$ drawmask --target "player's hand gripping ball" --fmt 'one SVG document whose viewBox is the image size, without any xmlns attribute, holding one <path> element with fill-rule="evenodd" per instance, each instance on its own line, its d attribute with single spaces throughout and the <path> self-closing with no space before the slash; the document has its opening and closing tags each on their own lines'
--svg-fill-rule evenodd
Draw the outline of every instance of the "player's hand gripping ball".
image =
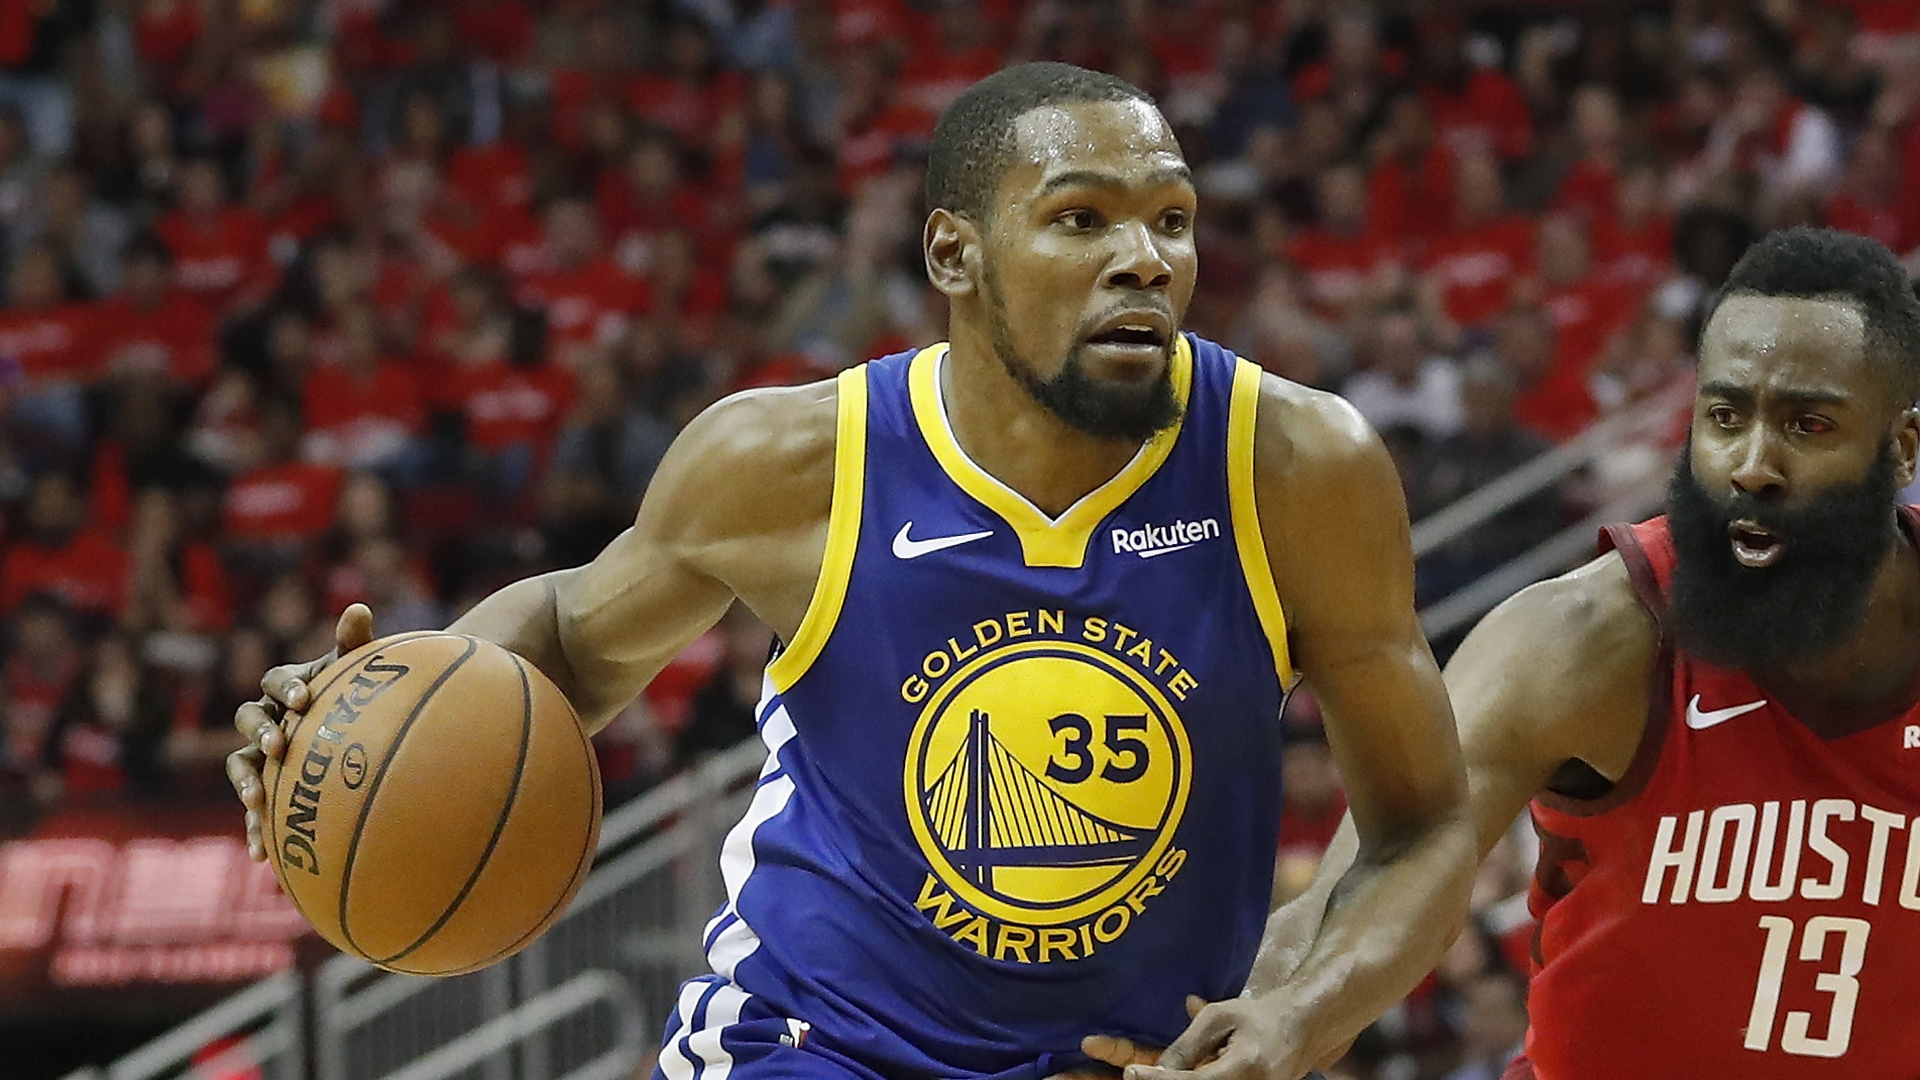
<svg viewBox="0 0 1920 1080">
<path fill-rule="evenodd" d="M 601 820 L 600 778 L 592 746 L 566 698 L 538 669 L 499 645 L 452 633 L 422 632 L 391 636 L 351 651 L 310 681 L 310 708 L 285 717 L 286 754 L 263 764 L 265 845 L 284 889 L 322 937 L 338 948 L 391 971 L 448 976 L 483 967 L 517 952 L 550 925 L 570 902 L 592 864 Z"/>
</svg>

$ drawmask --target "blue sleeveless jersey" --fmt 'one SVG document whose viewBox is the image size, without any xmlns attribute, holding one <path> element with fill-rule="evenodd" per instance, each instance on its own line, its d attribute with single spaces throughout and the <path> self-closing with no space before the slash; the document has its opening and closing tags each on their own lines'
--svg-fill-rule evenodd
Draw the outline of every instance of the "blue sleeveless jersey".
<svg viewBox="0 0 1920 1080">
<path fill-rule="evenodd" d="M 713 969 L 780 1015 L 809 1043 L 888 1077 L 1043 1076 L 1077 1061 L 1082 1036 L 1109 1032 L 1164 1046 L 1186 1027 L 1185 997 L 1229 998 L 1242 988 L 1268 915 L 1279 812 L 1279 712 L 1291 676 L 1283 622 L 1253 508 L 1252 443 L 1260 370 L 1208 341 L 1182 336 L 1172 372 L 1184 415 L 1109 482 L 1053 520 L 968 460 L 947 425 L 938 387 L 944 346 L 879 360 L 842 374 L 834 496 L 823 572 L 796 638 L 770 665 L 759 727 L 771 753 L 749 809 L 722 846 L 729 901 L 706 930 Z"/>
</svg>

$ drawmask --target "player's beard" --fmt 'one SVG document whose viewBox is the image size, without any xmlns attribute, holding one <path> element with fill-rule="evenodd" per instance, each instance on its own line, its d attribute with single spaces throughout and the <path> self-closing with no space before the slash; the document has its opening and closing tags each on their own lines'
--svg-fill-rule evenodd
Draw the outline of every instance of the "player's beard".
<svg viewBox="0 0 1920 1080">
<path fill-rule="evenodd" d="M 1897 479 L 1894 449 L 1889 440 L 1861 481 L 1814 497 L 1793 509 L 1743 493 L 1721 501 L 1708 493 L 1691 472 L 1689 450 L 1683 449 L 1669 489 L 1669 521 L 1677 558 L 1673 580 L 1672 619 L 1680 644 L 1690 653 L 1722 666 L 1753 670 L 1817 657 L 1842 644 L 1862 624 L 1875 577 L 1895 540 Z M 1777 535 L 1785 546 L 1775 564 L 1760 569 L 1741 565 L 1733 555 L 1728 526 L 1747 518 Z"/>
<path fill-rule="evenodd" d="M 996 273 L 989 265 L 984 276 L 990 342 L 1004 366 L 1037 402 L 1075 430 L 1097 438 L 1141 442 L 1172 426 L 1181 416 L 1181 407 L 1172 385 L 1173 338 L 1165 346 L 1166 359 L 1159 377 L 1147 384 L 1103 382 L 1087 375 L 1082 358 L 1082 344 L 1075 344 L 1067 353 L 1057 374 L 1048 379 L 1040 376 L 1034 365 L 1019 355 L 1013 339 Z"/>
</svg>

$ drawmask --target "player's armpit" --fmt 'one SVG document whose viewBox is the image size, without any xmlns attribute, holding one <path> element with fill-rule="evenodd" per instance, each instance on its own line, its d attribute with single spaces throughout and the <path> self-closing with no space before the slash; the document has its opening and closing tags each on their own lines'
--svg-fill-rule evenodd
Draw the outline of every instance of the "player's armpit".
<svg viewBox="0 0 1920 1080">
<path fill-rule="evenodd" d="M 461 618 L 453 628 L 498 642 L 533 661 L 561 687 L 585 722 L 595 731 L 632 700 L 671 659 L 723 616 L 736 595 L 787 641 L 800 623 L 820 566 L 832 492 L 837 395 L 832 382 L 801 387 L 753 391 L 721 401 L 693 421 L 676 440 L 649 485 L 635 522 L 587 565 L 526 580 L 497 591 Z"/>
</svg>

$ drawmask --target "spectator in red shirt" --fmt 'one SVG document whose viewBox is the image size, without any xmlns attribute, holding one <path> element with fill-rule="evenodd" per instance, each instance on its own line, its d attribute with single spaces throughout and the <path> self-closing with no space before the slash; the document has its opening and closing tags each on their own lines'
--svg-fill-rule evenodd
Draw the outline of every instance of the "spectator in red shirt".
<svg viewBox="0 0 1920 1080">
<path fill-rule="evenodd" d="M 1453 204 L 1454 155 L 1444 142 L 1438 140 L 1430 114 L 1418 96 L 1407 92 L 1390 100 L 1383 123 L 1368 149 L 1375 166 L 1369 179 L 1367 199 L 1369 225 L 1380 235 L 1408 246 L 1408 253 L 1418 258 L 1418 246 L 1446 223 L 1439 209 Z"/>
<path fill-rule="evenodd" d="M 902 69 L 900 92 L 909 103 L 931 116 L 939 116 L 967 87 L 1000 69 L 1002 60 L 993 42 L 994 28 L 976 3 L 950 0 L 934 6 L 932 33 L 921 35 L 921 42 Z"/>
<path fill-rule="evenodd" d="M 1577 215 L 1583 222 L 1591 222 L 1608 214 L 1616 201 L 1615 185 L 1621 165 L 1623 124 L 1617 98 L 1609 86 L 1590 84 L 1576 91 L 1572 104 L 1573 133 L 1579 156 L 1561 181 L 1553 203 L 1554 210 Z"/>
<path fill-rule="evenodd" d="M 1902 179 L 1891 136 L 1884 130 L 1873 128 L 1860 134 L 1839 187 L 1825 202 L 1826 225 L 1874 238 L 1898 255 L 1920 245 L 1920 199 L 1902 199 Z M 1920 193 L 1920 177 L 1908 189 Z"/>
<path fill-rule="evenodd" d="M 1345 8 L 1335 11 L 1327 22 L 1327 57 L 1303 66 L 1293 78 L 1292 91 L 1296 101 L 1330 100 L 1352 126 L 1375 111 L 1393 85 L 1405 76 L 1406 61 L 1399 51 L 1381 48 L 1374 14 L 1362 8 Z"/>
<path fill-rule="evenodd" d="M 363 307 L 347 314 L 341 325 L 342 354 L 338 363 L 317 365 L 307 375 L 302 395 L 307 431 L 303 454 L 313 462 L 389 472 L 405 468 L 425 425 L 425 404 L 411 366 L 384 356 L 374 315 Z"/>
<path fill-rule="evenodd" d="M 1495 326 L 1494 347 L 1497 358 L 1513 376 L 1518 390 L 1514 403 L 1514 417 L 1522 427 L 1556 442 L 1564 441 L 1584 429 L 1597 416 L 1597 407 L 1587 386 L 1586 374 L 1557 360 L 1553 323 L 1548 315 L 1536 308 L 1521 307 L 1508 311 Z"/>
<path fill-rule="evenodd" d="M 631 275 L 646 276 L 653 267 L 653 245 L 661 232 L 677 228 L 703 238 L 708 229 L 708 203 L 698 187 L 684 180 L 677 148 L 671 138 L 659 133 L 643 133 L 629 150 L 622 169 L 604 172 L 597 183 L 596 202 L 605 233 L 614 239 L 609 246 L 617 263 Z M 706 254 L 722 262 L 723 250 L 715 246 Z"/>
<path fill-rule="evenodd" d="M 181 169 L 178 209 L 162 218 L 156 228 L 174 254 L 176 282 L 181 289 L 199 299 L 220 317 L 254 308 L 270 294 L 277 281 L 277 271 L 269 256 L 267 230 L 260 217 L 248 208 L 229 205 L 225 180 L 216 161 L 209 157 L 189 160 Z"/>
<path fill-rule="evenodd" d="M 207 542 L 184 535 L 177 498 L 163 488 L 148 488 L 136 497 L 128 540 L 130 558 L 129 599 L 122 625 L 143 632 L 203 633 L 226 630 L 232 623 L 234 600 L 228 577 L 216 551 Z"/>
<path fill-rule="evenodd" d="M 301 432 L 298 410 L 289 403 L 269 398 L 257 406 L 262 461 L 235 478 L 224 496 L 222 515 L 224 537 L 242 559 L 260 565 L 292 565 L 298 562 L 305 543 L 325 530 L 332 520 L 334 503 L 344 471 L 339 466 L 299 460 Z"/>
<path fill-rule="evenodd" d="M 0 391 L 6 395 L 15 444 L 37 462 L 66 460 L 82 452 L 88 431 L 87 411 L 81 384 L 90 376 L 90 322 L 86 307 L 68 301 L 55 251 L 43 245 L 34 245 L 18 255 L 9 275 L 8 307 L 0 312 Z"/>
<path fill-rule="evenodd" d="M 1453 214 L 1449 228 L 1429 241 L 1421 270 L 1440 287 L 1447 317 L 1464 327 L 1476 327 L 1488 321 L 1506 306 L 1513 281 L 1530 268 L 1534 244 L 1534 226 L 1528 218 L 1507 211 L 1499 163 L 1492 153 L 1484 150 L 1460 155 L 1456 160 Z"/>
<path fill-rule="evenodd" d="M 214 371 L 217 330 L 209 313 L 198 301 L 175 288 L 171 253 L 160 239 L 150 236 L 136 240 L 127 253 L 122 292 L 94 306 L 96 359 L 92 367 L 98 375 L 109 378 L 136 375 L 159 375 L 183 387 L 202 387 Z"/>
<path fill-rule="evenodd" d="M 626 99 L 632 113 L 650 126 L 671 132 L 682 145 L 719 151 L 725 143 L 741 137 L 747 84 L 739 72 L 719 66 L 708 29 L 690 16 L 671 17 L 659 49 L 660 69 L 634 75 L 628 85 Z"/>
<path fill-rule="evenodd" d="M 85 306 L 71 301 L 57 250 L 41 243 L 27 248 L 16 256 L 9 276 L 8 305 L 0 314 L 0 355 L 11 369 L 10 378 L 24 378 L 29 388 L 36 389 L 49 384 L 84 382 L 91 376 L 89 346 L 90 313 Z"/>
<path fill-rule="evenodd" d="M 63 470 L 50 470 L 37 477 L 31 489 L 26 514 L 27 534 L 10 545 L 0 566 L 0 611 L 11 611 L 31 594 L 43 592 L 57 595 L 78 614 L 101 619 L 117 618 L 124 611 L 129 567 L 126 554 L 111 538 L 85 527 L 87 510 L 77 482 Z"/>
<path fill-rule="evenodd" d="M 47 593 L 28 596 L 12 614 L 9 655 L 0 671 L 0 801 L 8 811 L 19 812 L 22 803 L 50 802 L 59 795 L 57 789 L 48 789 L 43 764 L 58 709 L 83 664 L 83 654 L 75 642 L 70 612 L 61 600 Z"/>
<path fill-rule="evenodd" d="M 1587 372 L 1613 336 L 1633 320 L 1642 291 L 1592 274 L 1586 237 L 1580 223 L 1569 215 L 1557 214 L 1544 218 L 1537 227 L 1534 262 L 1537 274 L 1524 291 L 1529 302 L 1537 303 L 1554 323 L 1558 354 L 1556 362 Z"/>
<path fill-rule="evenodd" d="M 1534 137 L 1531 113 L 1522 90 L 1495 66 L 1475 66 L 1469 62 L 1464 24 L 1454 16 L 1427 18 L 1420 27 L 1420 73 L 1419 94 L 1433 118 L 1441 140 L 1455 150 L 1490 148 L 1504 161 L 1518 161 L 1533 151 Z"/>
<path fill-rule="evenodd" d="M 553 201 L 546 213 L 547 268 L 518 282 L 516 300 L 521 306 L 542 308 L 546 311 L 551 360 L 576 369 L 590 356 L 602 354 L 627 336 L 630 319 L 651 309 L 651 294 L 645 281 L 628 273 L 602 251 L 598 218 L 590 200 L 570 195 Z"/>
<path fill-rule="evenodd" d="M 1345 815 L 1347 804 L 1316 707 L 1312 702 L 1289 702 L 1287 722 L 1282 727 L 1282 740 L 1285 750 L 1281 765 L 1282 806 L 1276 867 L 1275 896 L 1277 900 L 1290 899 L 1305 890 Z"/>
<path fill-rule="evenodd" d="M 135 793 L 150 794 L 163 789 L 161 749 L 170 719 L 170 704 L 138 653 L 136 641 L 120 633 L 108 633 L 93 644 L 84 668 L 73 682 L 56 713 L 42 765 L 50 775 L 42 784 L 43 791 L 56 791 L 69 803 Z"/>
<path fill-rule="evenodd" d="M 1611 212 L 1600 215 L 1590 225 L 1595 275 L 1644 291 L 1652 289 L 1671 275 L 1673 260 L 1673 219 L 1665 204 L 1665 173 L 1657 159 L 1645 157 L 1628 162 L 1616 185 L 1616 200 Z"/>
<path fill-rule="evenodd" d="M 470 458 L 482 488 L 492 502 L 522 516 L 531 509 L 521 503 L 547 468 L 559 429 L 574 404 L 581 372 L 540 361 L 545 350 L 539 312 L 516 312 L 515 331 L 507 362 L 462 368 L 453 384 Z M 610 359 L 600 357 L 590 360 L 583 373 L 612 367 Z"/>
<path fill-rule="evenodd" d="M 1296 232 L 1282 253 L 1305 272 L 1310 300 L 1319 312 L 1329 317 L 1344 316 L 1352 305 L 1381 298 L 1383 285 L 1391 282 L 1402 262 L 1398 243 L 1380 233 L 1367 218 L 1366 174 L 1357 162 L 1342 162 L 1322 171 L 1317 180 L 1318 204 L 1317 225 Z"/>
</svg>

